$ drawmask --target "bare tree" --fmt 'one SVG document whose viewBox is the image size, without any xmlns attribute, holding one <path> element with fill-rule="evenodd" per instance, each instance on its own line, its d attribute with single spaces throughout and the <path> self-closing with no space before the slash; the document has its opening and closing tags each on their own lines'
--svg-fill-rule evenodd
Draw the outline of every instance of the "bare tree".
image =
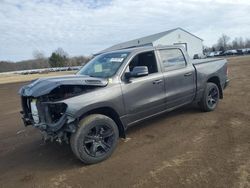
<svg viewBox="0 0 250 188">
<path fill-rule="evenodd" d="M 232 41 L 232 45 L 233 49 L 237 49 L 244 48 L 245 47 L 245 43 L 242 37 L 237 37 Z"/>
<path fill-rule="evenodd" d="M 36 62 L 37 62 L 36 65 L 37 67 L 34 68 L 42 68 L 49 67 L 48 60 L 45 56 L 44 53 L 38 50 L 34 50 L 36 51 L 33 51 L 33 56 Z"/>
<path fill-rule="evenodd" d="M 222 36 L 218 39 L 217 46 L 219 49 L 220 50 L 225 51 L 223 50 L 227 50 L 229 45 L 230 37 L 224 34 L 222 34 Z"/>
<path fill-rule="evenodd" d="M 62 57 L 68 58 L 68 56 L 67 52 L 63 50 L 63 49 L 59 47 L 55 52 L 57 54 Z"/>
<path fill-rule="evenodd" d="M 239 39 L 239 46 L 240 48 L 244 48 L 245 46 L 245 42 L 242 37 L 239 37 L 238 41 Z"/>
<path fill-rule="evenodd" d="M 43 52 L 36 50 L 34 52 L 33 50 L 33 55 L 34 59 L 45 59 L 45 56 Z"/>
<path fill-rule="evenodd" d="M 250 48 L 250 39 L 246 39 L 245 42 L 245 46 L 246 48 Z"/>
<path fill-rule="evenodd" d="M 62 48 L 58 48 L 57 50 L 53 52 L 49 58 L 49 63 L 51 67 L 59 67 L 68 66 L 69 60 L 68 55 Z"/>
<path fill-rule="evenodd" d="M 235 49 L 239 49 L 239 43 L 238 38 L 235 38 L 232 42 L 232 48 Z"/>
</svg>

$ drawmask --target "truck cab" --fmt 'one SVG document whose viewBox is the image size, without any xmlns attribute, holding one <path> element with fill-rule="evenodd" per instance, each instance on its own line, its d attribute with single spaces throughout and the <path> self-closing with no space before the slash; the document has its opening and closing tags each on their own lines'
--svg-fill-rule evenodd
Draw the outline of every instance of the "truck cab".
<svg viewBox="0 0 250 188">
<path fill-rule="evenodd" d="M 164 111 L 179 107 L 192 102 L 194 99 L 196 91 L 195 72 L 195 68 L 190 62 L 188 57 L 182 49 L 182 47 L 172 47 L 174 46 L 168 48 L 146 49 L 133 54 L 125 65 L 120 74 L 121 82 L 121 86 L 123 93 L 124 104 L 126 109 L 126 116 L 125 118 L 128 125 L 132 124 L 154 114 Z M 146 73 L 133 76 L 134 75 L 133 71 L 135 67 L 143 67 L 147 69 Z"/>
</svg>

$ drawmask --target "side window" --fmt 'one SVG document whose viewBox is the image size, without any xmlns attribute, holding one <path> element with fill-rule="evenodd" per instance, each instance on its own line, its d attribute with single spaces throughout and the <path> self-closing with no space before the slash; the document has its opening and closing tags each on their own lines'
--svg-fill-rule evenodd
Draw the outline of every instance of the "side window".
<svg viewBox="0 0 250 188">
<path fill-rule="evenodd" d="M 160 54 L 161 61 L 164 67 L 164 71 L 166 71 L 180 68 L 185 67 L 186 63 L 185 59 L 180 49 L 167 49 L 165 50 L 159 50 L 159 54 Z"/>
<path fill-rule="evenodd" d="M 155 73 L 158 72 L 157 64 L 154 52 L 152 51 L 148 52 L 144 52 L 137 55 L 133 58 L 129 64 L 129 65 L 126 70 L 126 72 L 131 72 L 135 66 L 147 66 L 148 68 L 149 74 Z"/>
</svg>

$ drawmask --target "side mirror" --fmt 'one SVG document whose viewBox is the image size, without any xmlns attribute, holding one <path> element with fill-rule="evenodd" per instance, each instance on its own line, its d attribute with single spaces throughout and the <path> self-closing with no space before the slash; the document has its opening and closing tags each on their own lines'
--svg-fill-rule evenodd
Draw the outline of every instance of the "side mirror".
<svg viewBox="0 0 250 188">
<path fill-rule="evenodd" d="M 138 77 L 147 76 L 149 74 L 148 71 L 148 67 L 146 66 L 135 66 L 131 72 L 125 73 L 125 77 L 126 79 L 130 79 L 132 77 Z"/>
</svg>

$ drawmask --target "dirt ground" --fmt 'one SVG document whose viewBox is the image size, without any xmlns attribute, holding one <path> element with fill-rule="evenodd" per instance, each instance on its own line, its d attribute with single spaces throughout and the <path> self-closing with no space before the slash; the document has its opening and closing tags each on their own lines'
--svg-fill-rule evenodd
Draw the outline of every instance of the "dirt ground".
<svg viewBox="0 0 250 188">
<path fill-rule="evenodd" d="M 134 188 L 155 187 L 228 187 L 245 188 L 250 187 L 250 57 L 229 58 L 229 72 L 231 80 L 230 86 L 225 91 L 225 97 L 214 112 L 202 113 L 195 107 L 190 107 L 178 110 L 144 122 L 132 128 L 128 132 L 129 139 L 120 141 L 118 146 L 111 158 L 99 164 L 87 166 L 83 165 L 74 157 L 69 146 L 65 144 L 49 143 L 44 144 L 38 131 L 31 127 L 25 128 L 21 122 L 19 113 L 20 107 L 20 102 L 17 92 L 22 83 L 2 84 L 0 87 L 0 187 L 73 187 L 130 187 Z"/>
</svg>

